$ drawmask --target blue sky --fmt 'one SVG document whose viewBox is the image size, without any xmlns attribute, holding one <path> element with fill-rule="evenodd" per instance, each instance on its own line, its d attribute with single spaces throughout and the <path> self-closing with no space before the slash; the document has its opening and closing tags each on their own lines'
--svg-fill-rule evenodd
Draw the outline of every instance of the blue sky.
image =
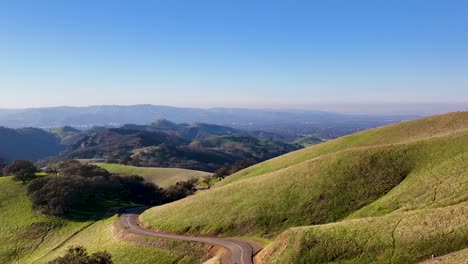
<svg viewBox="0 0 468 264">
<path fill-rule="evenodd" d="M 333 1 L 200 1 L 72 1 L 0 1 L 0 108 L 9 108 L 65 105 L 134 104 L 144 103 L 183 106 L 211 107 L 218 106 L 238 107 L 317 108 L 321 105 L 432 102 L 448 104 L 468 102 L 468 1 Z"/>
</svg>

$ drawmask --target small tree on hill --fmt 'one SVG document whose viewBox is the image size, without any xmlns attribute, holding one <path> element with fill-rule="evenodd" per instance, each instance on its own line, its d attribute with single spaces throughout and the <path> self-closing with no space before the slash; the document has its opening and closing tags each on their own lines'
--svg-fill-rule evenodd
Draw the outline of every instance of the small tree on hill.
<svg viewBox="0 0 468 264">
<path fill-rule="evenodd" d="M 195 193 L 198 180 L 194 178 L 190 179 L 191 180 L 178 182 L 177 181 L 176 185 L 171 186 L 165 190 L 164 195 L 164 202 L 172 202 L 186 197 Z"/>
<path fill-rule="evenodd" d="M 34 166 L 33 162 L 26 160 L 17 160 L 5 167 L 4 171 L 6 175 L 14 175 L 14 180 L 21 181 L 24 183 L 35 178 L 35 173 L 37 172 L 37 168 Z"/>
<path fill-rule="evenodd" d="M 84 247 L 80 246 L 73 246 L 67 249 L 67 253 L 63 256 L 55 259 L 49 262 L 49 264 L 113 264 L 112 258 L 110 254 L 106 252 L 97 252 L 89 255 Z"/>
<path fill-rule="evenodd" d="M 225 166 L 220 168 L 215 171 L 214 176 L 215 177 L 222 179 L 223 179 L 229 175 L 230 173 L 231 166 Z"/>
</svg>

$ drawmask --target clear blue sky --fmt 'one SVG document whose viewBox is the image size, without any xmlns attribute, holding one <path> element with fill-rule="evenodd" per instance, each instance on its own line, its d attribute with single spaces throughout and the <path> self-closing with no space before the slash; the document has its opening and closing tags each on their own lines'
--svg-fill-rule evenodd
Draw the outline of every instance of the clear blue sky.
<svg viewBox="0 0 468 264">
<path fill-rule="evenodd" d="M 188 1 L 83 1 L 12 0 L 0 2 L 0 108 L 67 105 L 120 104 L 137 104 L 142 103 L 208 107 L 215 106 L 309 108 L 322 104 L 412 102 L 468 102 L 468 2 L 447 0 L 393 1 L 374 0 L 370 1 L 253 1 L 192 0 Z"/>
</svg>

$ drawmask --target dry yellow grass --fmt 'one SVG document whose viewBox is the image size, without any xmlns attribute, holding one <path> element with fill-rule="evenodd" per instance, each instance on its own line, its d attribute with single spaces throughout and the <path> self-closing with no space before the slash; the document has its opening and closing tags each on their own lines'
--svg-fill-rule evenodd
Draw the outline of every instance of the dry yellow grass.
<svg viewBox="0 0 468 264">
<path fill-rule="evenodd" d="M 198 178 L 207 177 L 211 175 L 211 173 L 186 169 L 172 168 L 141 167 L 130 166 L 126 165 L 119 164 L 115 164 L 97 163 L 97 165 L 107 170 L 112 173 L 124 175 L 138 175 L 144 177 L 146 181 L 148 181 L 158 185 L 161 187 L 165 188 L 175 184 L 180 181 L 187 181 L 193 178 L 200 179 Z"/>
<path fill-rule="evenodd" d="M 421 264 L 468 264 L 468 248 L 448 254 L 438 257 L 432 257 L 429 259 L 420 263 Z"/>
</svg>

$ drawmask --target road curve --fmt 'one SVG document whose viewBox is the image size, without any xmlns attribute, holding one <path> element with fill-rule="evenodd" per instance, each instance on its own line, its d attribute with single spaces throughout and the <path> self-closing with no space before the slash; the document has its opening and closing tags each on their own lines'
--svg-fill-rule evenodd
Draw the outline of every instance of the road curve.
<svg viewBox="0 0 468 264">
<path fill-rule="evenodd" d="M 229 250 L 231 258 L 232 264 L 253 264 L 252 257 L 253 259 L 253 249 L 251 245 L 245 242 L 228 238 L 208 237 L 198 237 L 170 234 L 171 233 L 158 232 L 146 229 L 139 226 L 137 219 L 142 209 L 127 209 L 121 213 L 119 217 L 119 224 L 128 232 L 136 234 L 161 238 L 168 239 L 180 240 L 198 242 L 211 244 L 221 246 Z"/>
</svg>

